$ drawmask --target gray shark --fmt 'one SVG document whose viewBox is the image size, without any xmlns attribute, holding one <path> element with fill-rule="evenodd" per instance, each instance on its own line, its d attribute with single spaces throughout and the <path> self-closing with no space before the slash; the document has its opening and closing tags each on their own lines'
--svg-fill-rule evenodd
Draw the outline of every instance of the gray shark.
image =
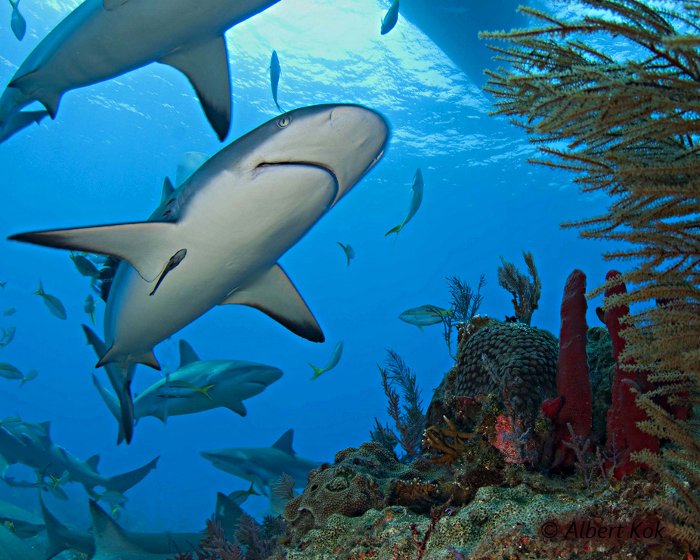
<svg viewBox="0 0 700 560">
<path fill-rule="evenodd" d="M 135 422 L 146 416 L 153 416 L 165 422 L 169 416 L 191 414 L 221 407 L 227 408 L 244 417 L 248 413 L 242 401 L 259 394 L 271 384 L 282 377 L 283 372 L 276 367 L 240 360 L 201 360 L 187 342 L 180 340 L 180 364 L 177 370 L 160 379 L 137 396 L 133 404 L 133 414 Z M 118 400 L 103 387 L 93 375 L 93 382 L 115 418 L 120 419 L 120 409 Z M 122 439 L 124 434 L 120 434 L 118 444 Z M 87 326 L 82 327 L 88 332 Z"/>
<path fill-rule="evenodd" d="M 496 54 L 488 48 L 485 42 L 479 40 L 478 35 L 479 31 L 489 31 L 525 27 L 526 18 L 515 10 L 522 0 L 498 0 L 494 2 L 485 2 L 481 0 L 463 0 L 459 2 L 452 0 L 401 0 L 401 14 L 427 34 L 442 51 L 479 87 L 487 81 L 483 71 L 487 68 L 495 69 L 499 63 L 491 58 Z"/>
<path fill-rule="evenodd" d="M 241 304 L 259 309 L 299 336 L 318 342 L 325 340 L 321 329 L 299 293 L 277 261 L 381 159 L 390 130 L 382 115 L 359 105 L 321 105 L 295 109 L 256 128 L 211 157 L 161 205 L 146 222 L 34 232 L 11 236 L 13 240 L 109 255 L 122 260 L 111 285 L 105 311 L 105 341 L 109 348 L 97 364 L 117 363 L 124 371 L 125 392 L 129 397 L 126 368 L 139 362 L 160 369 L 152 347 L 218 304 Z M 124 422 L 127 442 L 134 427 Z"/>
<path fill-rule="evenodd" d="M 227 135 L 230 123 L 231 100 L 228 58 L 224 34 L 227 29 L 275 4 L 279 0 L 204 0 L 194 3 L 190 0 L 86 0 L 65 17 L 36 47 L 20 66 L 0 99 L 0 138 L 6 138 L 19 129 L 16 121 L 12 125 L 11 116 L 33 101 L 39 101 L 54 119 L 61 99 L 66 91 L 100 82 L 154 62 L 161 62 L 182 71 L 194 87 L 207 117 L 221 140 Z"/>
<path fill-rule="evenodd" d="M 54 444 L 50 437 L 50 426 L 48 422 L 39 424 L 22 421 L 18 419 L 5 419 L 0 424 L 0 476 L 4 476 L 8 465 L 20 463 L 32 468 L 44 478 L 56 481 L 70 481 L 82 484 L 89 493 L 94 494 L 96 487 L 101 487 L 109 491 L 122 494 L 139 482 L 157 465 L 158 457 L 141 467 L 123 474 L 110 477 L 105 477 L 97 472 L 99 456 L 94 456 L 85 461 L 80 460 L 63 448 Z"/>
<path fill-rule="evenodd" d="M 295 488 L 302 488 L 306 485 L 308 472 L 319 467 L 322 463 L 297 456 L 292 447 L 293 443 L 293 429 L 286 431 L 271 447 L 253 448 L 237 448 L 219 449 L 200 453 L 202 457 L 210 461 L 212 465 L 228 473 L 253 483 L 254 487 L 264 495 L 268 495 L 267 489 L 271 483 L 278 479 L 285 473 L 293 478 Z"/>
<path fill-rule="evenodd" d="M 4 525 L 10 527 L 13 533 L 22 538 L 26 538 L 34 536 L 44 530 L 44 524 L 39 516 L 11 503 L 0 499 L 0 525 Z"/>
<path fill-rule="evenodd" d="M 92 534 L 85 532 L 80 532 L 69 528 L 59 521 L 54 515 L 46 506 L 42 498 L 40 496 L 40 504 L 46 532 L 46 537 L 47 545 L 45 555 L 45 560 L 50 560 L 65 550 L 75 550 L 81 552 L 90 558 L 94 555 L 95 549 L 94 540 Z"/>
<path fill-rule="evenodd" d="M 1 523 L 0 525 L 0 558 L 11 560 L 40 560 L 41 558 L 38 552 L 33 549 Z"/>
</svg>

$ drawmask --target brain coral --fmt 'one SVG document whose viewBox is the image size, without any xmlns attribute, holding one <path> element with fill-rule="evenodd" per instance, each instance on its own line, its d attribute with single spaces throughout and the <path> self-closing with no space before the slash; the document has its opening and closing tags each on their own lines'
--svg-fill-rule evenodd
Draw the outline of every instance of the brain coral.
<svg viewBox="0 0 700 560">
<path fill-rule="evenodd" d="M 487 326 L 482 327 L 469 337 L 464 337 L 460 342 L 456 366 L 445 378 L 435 393 L 428 415 L 428 425 L 441 423 L 441 414 L 454 418 L 446 404 L 455 397 L 462 396 L 474 397 L 480 394 L 496 393 L 504 405 L 509 406 L 521 417 L 531 419 L 535 417 L 542 401 L 556 394 L 555 382 L 558 354 L 558 341 L 552 334 L 544 330 L 518 323 L 490 321 Z M 490 374 L 481 356 L 485 355 L 493 370 Z"/>
</svg>

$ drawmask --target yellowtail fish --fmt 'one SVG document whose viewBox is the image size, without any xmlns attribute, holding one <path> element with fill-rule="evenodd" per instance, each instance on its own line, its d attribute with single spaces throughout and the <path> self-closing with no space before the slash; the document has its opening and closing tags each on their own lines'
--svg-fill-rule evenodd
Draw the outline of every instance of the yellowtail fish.
<svg viewBox="0 0 700 560">
<path fill-rule="evenodd" d="M 450 310 L 444 309 L 437 306 L 427 304 L 409 309 L 403 312 L 399 315 L 399 319 L 407 323 L 417 326 L 422 330 L 423 327 L 441 323 L 444 317 L 448 316 L 451 312 Z"/>
<path fill-rule="evenodd" d="M 353 248 L 349 244 L 345 245 L 339 242 L 336 243 L 340 246 L 344 253 L 347 261 L 347 265 L 349 266 L 350 262 L 355 256 L 355 252 Z"/>
<path fill-rule="evenodd" d="M 312 381 L 317 378 L 324 373 L 325 373 L 336 367 L 342 355 L 343 349 L 343 342 L 341 341 L 336 344 L 330 359 L 327 364 L 323 367 L 317 367 L 310 363 L 308 365 L 312 368 L 314 372 L 311 378 Z"/>
<path fill-rule="evenodd" d="M 423 196 L 423 190 L 424 184 L 421 170 L 417 169 L 416 171 L 412 188 L 412 198 L 408 213 L 402 222 L 402 223 L 389 230 L 384 236 L 387 236 L 393 233 L 398 234 L 405 226 L 416 214 L 421 204 Z"/>
<path fill-rule="evenodd" d="M 64 320 L 68 317 L 65 308 L 60 300 L 56 297 L 45 292 L 40 280 L 38 290 L 34 292 L 34 294 L 40 296 L 51 313 L 58 318 Z"/>
</svg>

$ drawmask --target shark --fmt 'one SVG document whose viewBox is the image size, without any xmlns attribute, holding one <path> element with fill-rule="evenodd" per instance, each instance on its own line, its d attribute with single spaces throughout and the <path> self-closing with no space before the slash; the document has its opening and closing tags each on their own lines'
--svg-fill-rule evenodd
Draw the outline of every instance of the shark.
<svg viewBox="0 0 700 560">
<path fill-rule="evenodd" d="M 106 350 L 96 366 L 115 363 L 122 369 L 121 381 L 123 430 L 128 443 L 133 435 L 129 367 L 139 362 L 160 370 L 153 347 L 219 304 L 246 305 L 260 310 L 297 335 L 317 343 L 325 340 L 320 326 L 278 260 L 306 234 L 382 158 L 389 138 L 389 124 L 379 113 L 363 106 L 350 104 L 324 104 L 295 109 L 274 118 L 229 144 L 208 160 L 152 213 L 148 221 L 31 232 L 10 236 L 12 240 L 60 248 L 104 254 L 120 259 L 106 302 L 104 331 Z"/>
<path fill-rule="evenodd" d="M 231 117 L 231 97 L 229 63 L 224 33 L 230 28 L 275 4 L 280 0 L 205 0 L 194 3 L 190 0 L 86 0 L 69 13 L 34 49 L 19 67 L 0 98 L 0 138 L 5 139 L 37 119 L 11 118 L 34 100 L 40 102 L 52 119 L 56 116 L 62 96 L 68 91 L 107 80 L 154 62 L 159 62 L 180 70 L 193 85 L 207 118 L 221 141 L 228 134 Z"/>
<path fill-rule="evenodd" d="M 106 490 L 122 494 L 141 481 L 157 465 L 158 457 L 141 467 L 123 474 L 107 477 L 98 473 L 99 455 L 95 455 L 85 461 L 80 460 L 65 449 L 53 443 L 50 436 L 50 422 L 32 423 L 13 418 L 0 421 L 0 476 L 4 477 L 9 465 L 20 463 L 34 469 L 42 478 L 59 482 L 70 481 L 82 484 L 88 493 L 94 495 L 98 486 Z"/>
<path fill-rule="evenodd" d="M 0 524 L 0 558 L 16 560 L 41 560 L 41 555 L 22 540 L 4 525 Z"/>
<path fill-rule="evenodd" d="M 499 64 L 491 58 L 495 55 L 478 36 L 478 32 L 525 27 L 527 20 L 517 9 L 522 2 L 518 0 L 498 0 L 497 4 L 475 0 L 466 0 L 459 2 L 452 0 L 401 0 L 401 15 L 406 17 L 409 21 L 421 29 L 477 86 L 481 87 L 487 81 L 483 71 L 488 68 L 495 69 Z"/>
<path fill-rule="evenodd" d="M 0 499 L 0 525 L 4 525 L 12 529 L 13 533 L 21 538 L 28 538 L 34 536 L 43 531 L 44 527 L 42 520 L 38 515 L 23 509 L 16 505 Z"/>
<path fill-rule="evenodd" d="M 153 416 L 166 423 L 168 416 L 191 414 L 221 407 L 227 408 L 242 416 L 247 416 L 247 411 L 243 401 L 259 394 L 271 384 L 280 379 L 283 373 L 280 369 L 262 364 L 239 360 L 200 360 L 192 347 L 185 340 L 179 340 L 180 364 L 177 370 L 165 376 L 140 393 L 134 400 L 134 421 L 147 416 Z M 119 420 L 120 411 L 118 399 L 100 384 L 93 374 L 93 381 L 98 391 L 112 413 Z M 89 328 L 83 325 L 84 330 L 91 332 L 91 338 L 98 338 Z M 118 444 L 123 440 L 123 433 L 119 434 Z"/>
<path fill-rule="evenodd" d="M 294 431 L 291 429 L 285 432 L 271 447 L 217 449 L 200 453 L 202 457 L 211 462 L 213 466 L 230 474 L 248 481 L 262 494 L 267 497 L 270 484 L 285 474 L 293 478 L 295 488 L 302 488 L 306 485 L 308 472 L 317 468 L 323 463 L 297 456 L 293 448 L 293 441 Z"/>
</svg>

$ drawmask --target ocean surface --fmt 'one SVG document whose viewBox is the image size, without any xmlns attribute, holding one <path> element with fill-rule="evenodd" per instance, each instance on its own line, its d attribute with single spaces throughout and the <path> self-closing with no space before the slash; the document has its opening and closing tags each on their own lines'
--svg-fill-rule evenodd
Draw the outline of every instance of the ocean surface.
<svg viewBox="0 0 700 560">
<path fill-rule="evenodd" d="M 542 282 L 542 296 L 532 324 L 558 334 L 560 305 L 565 279 L 575 267 L 587 273 L 589 290 L 601 283 L 610 266 L 600 255 L 611 246 L 579 239 L 575 230 L 560 228 L 562 222 L 599 214 L 609 200 L 580 193 L 570 174 L 526 163 L 537 152 L 522 132 L 502 118 L 489 116 L 493 100 L 480 89 L 484 77 L 463 72 L 420 29 L 401 15 L 394 30 L 382 37 L 378 30 L 389 3 L 372 0 L 284 0 L 233 28 L 226 34 L 232 71 L 233 122 L 225 144 L 218 143 L 185 76 L 157 63 L 64 95 L 57 118 L 31 126 L 0 145 L 0 282 L 0 311 L 15 307 L 16 314 L 0 317 L 0 328 L 16 327 L 15 339 L 0 351 L 0 361 L 39 375 L 27 384 L 0 378 L 0 417 L 17 416 L 32 422 L 50 421 L 52 440 L 82 459 L 100 454 L 100 472 L 109 475 L 133 469 L 160 455 L 159 467 L 130 491 L 118 521 L 131 530 L 197 531 L 212 513 L 216 493 L 248 488 L 248 483 L 214 468 L 199 452 L 216 448 L 269 446 L 286 430 L 294 428 L 294 447 L 299 456 L 329 462 L 337 451 L 366 442 L 376 421 L 389 422 L 378 370 L 390 348 L 400 354 L 417 376 L 425 406 L 452 362 L 438 325 L 421 330 L 397 319 L 401 311 L 424 304 L 449 307 L 448 276 L 457 276 L 475 287 L 482 273 L 487 278 L 481 312 L 500 319 L 512 314 L 511 295 L 498 285 L 497 272 L 501 257 L 523 269 L 522 251 L 532 251 Z M 284 110 L 320 103 L 360 103 L 383 114 L 393 129 L 384 159 L 280 261 L 327 335 L 323 345 L 304 341 L 256 310 L 235 305 L 215 308 L 154 349 L 166 372 L 177 369 L 179 339 L 189 342 L 202 359 L 242 359 L 278 366 L 285 375 L 261 394 L 245 402 L 247 417 L 221 409 L 160 421 L 150 416 L 138 422 L 132 444 L 116 446 L 116 424 L 92 384 L 96 355 L 86 343 L 80 324 L 92 324 L 82 305 L 92 288 L 63 251 L 5 241 L 7 236 L 24 231 L 145 220 L 159 203 L 163 177 L 173 177 L 185 152 L 213 154 L 235 138 L 278 115 L 270 90 L 269 59 L 274 48 L 280 59 L 279 103 Z M 32 49 L 78 2 L 22 0 L 20 7 L 27 21 L 27 36 L 19 43 L 9 29 L 10 7 L 5 5 L 0 16 L 0 82 L 5 85 Z M 88 527 L 87 495 L 80 484 L 66 484 L 69 502 L 44 495 L 48 505 L 62 521 Z M 425 184 L 422 208 L 397 237 L 383 235 L 407 215 L 414 173 L 421 168 Z M 37 512 L 36 490 L 10 488 L 0 482 L 0 497 Z M 312 382 L 309 362 L 323 366 L 340 340 L 345 348 L 338 366 Z M 64 322 L 51 314 L 36 292 L 40 280 L 46 292 L 60 298 L 68 312 Z M 139 365 L 133 387 L 137 394 L 164 374 Z M 268 499 L 253 496 L 242 507 L 258 519 L 268 512 Z M 34 480 L 31 470 L 15 464 L 8 472 L 18 479 Z M 337 242 L 352 245 L 357 256 L 348 266 Z M 102 336 L 104 304 L 98 300 L 94 329 Z M 589 301 L 588 324 L 599 325 L 593 309 L 600 301 Z M 485 8 L 498 14 L 498 1 Z"/>
</svg>

